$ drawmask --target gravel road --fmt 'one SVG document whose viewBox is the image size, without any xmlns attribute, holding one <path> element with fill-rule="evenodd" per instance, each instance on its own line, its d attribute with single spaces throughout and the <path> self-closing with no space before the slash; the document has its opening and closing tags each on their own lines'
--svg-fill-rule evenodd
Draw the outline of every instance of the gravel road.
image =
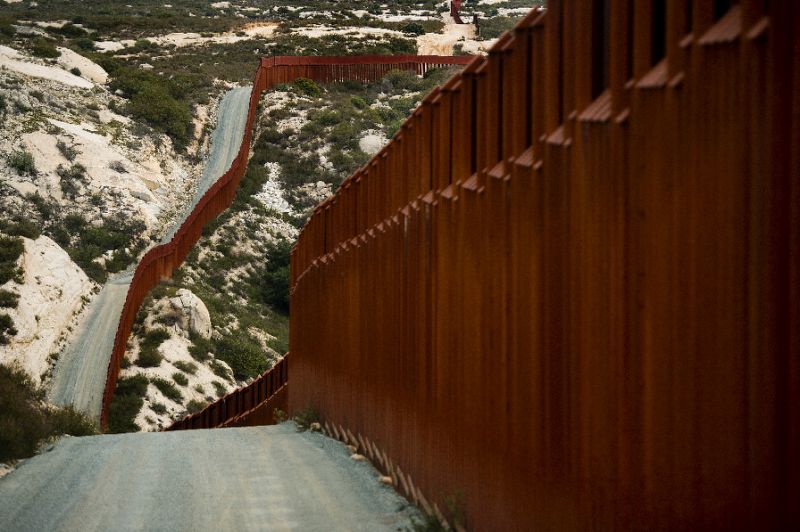
<svg viewBox="0 0 800 532">
<path fill-rule="evenodd" d="M 73 405 L 75 409 L 87 413 L 94 421 L 99 421 L 108 365 L 119 320 L 132 277 L 131 271 L 109 279 L 92 303 L 87 316 L 73 340 L 63 352 L 57 363 L 49 392 L 49 401 L 58 405 Z"/>
<path fill-rule="evenodd" d="M 406 530 L 417 511 L 391 489 L 378 482 L 378 474 L 369 464 L 351 460 L 344 445 L 317 433 L 298 433 L 291 421 L 278 426 L 114 435 L 62 439 L 51 451 L 28 460 L 0 482 L 0 530 L 32 531 L 45 530 L 83 531 L 106 530 L 224 531 L 229 530 L 375 531 Z"/>
<path fill-rule="evenodd" d="M 75 337 L 65 349 L 56 365 L 49 393 L 49 401 L 59 405 L 72 405 L 98 422 L 102 408 L 102 398 L 107 376 L 107 369 L 120 316 L 132 277 L 132 269 L 111 278 L 91 304 L 87 316 Z M 230 90 L 220 102 L 218 123 L 212 135 L 210 154 L 204 171 L 198 182 L 194 197 L 174 226 L 168 230 L 162 242 L 169 241 L 200 198 L 229 167 L 238 152 L 245 128 L 251 87 L 244 87 Z"/>
</svg>

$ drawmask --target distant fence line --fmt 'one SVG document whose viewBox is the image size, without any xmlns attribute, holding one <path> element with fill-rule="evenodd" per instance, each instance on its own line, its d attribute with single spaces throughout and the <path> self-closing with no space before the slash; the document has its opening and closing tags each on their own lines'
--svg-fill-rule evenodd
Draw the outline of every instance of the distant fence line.
<svg viewBox="0 0 800 532">
<path fill-rule="evenodd" d="M 107 380 L 104 392 L 100 426 L 107 427 L 109 406 L 114 393 L 121 363 L 137 312 L 149 291 L 174 272 L 182 264 L 192 247 L 200 238 L 203 227 L 231 205 L 241 178 L 246 171 L 255 116 L 261 94 L 277 84 L 288 83 L 302 77 L 321 82 L 345 81 L 349 79 L 367 82 L 379 80 L 392 69 L 411 70 L 421 75 L 431 68 L 466 63 L 472 58 L 460 56 L 389 56 L 305 57 L 279 56 L 262 59 L 255 75 L 244 134 L 239 151 L 231 166 L 206 192 L 169 242 L 153 248 L 146 253 L 136 268 L 121 315 L 109 364 Z"/>
<path fill-rule="evenodd" d="M 532 12 L 491 50 L 426 98 L 386 147 L 315 210 L 292 253 L 290 410 L 318 408 L 326 431 L 359 447 L 413 500 L 439 514 L 453 495 L 471 530 L 790 530 L 800 526 L 800 132 L 800 3 L 787 1 L 549 1 L 546 13 Z"/>
</svg>

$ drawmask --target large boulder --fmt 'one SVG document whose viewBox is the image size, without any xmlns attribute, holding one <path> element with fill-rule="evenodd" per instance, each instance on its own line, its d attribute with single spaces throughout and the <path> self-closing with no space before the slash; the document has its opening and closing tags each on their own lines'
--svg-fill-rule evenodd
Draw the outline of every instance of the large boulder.
<svg viewBox="0 0 800 532">
<path fill-rule="evenodd" d="M 146 321 L 146 328 L 151 328 L 157 323 L 173 326 L 176 332 L 188 337 L 191 332 L 208 339 L 211 335 L 212 328 L 210 315 L 206 306 L 201 299 L 188 289 L 179 289 L 174 296 L 160 300 L 154 307 L 153 311 Z"/>
</svg>

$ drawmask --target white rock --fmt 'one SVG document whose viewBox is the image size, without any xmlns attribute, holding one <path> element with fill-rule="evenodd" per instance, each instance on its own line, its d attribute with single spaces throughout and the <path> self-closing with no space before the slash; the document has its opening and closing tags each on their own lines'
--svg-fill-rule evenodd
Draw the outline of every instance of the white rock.
<svg viewBox="0 0 800 532">
<path fill-rule="evenodd" d="M 79 69 L 82 77 L 96 83 L 105 84 L 108 79 L 108 74 L 103 68 L 89 59 L 67 48 L 59 47 L 58 50 L 61 54 L 57 61 L 61 65 L 67 70 L 74 68 Z"/>
<path fill-rule="evenodd" d="M 49 368 L 48 356 L 57 349 L 59 335 L 69 324 L 74 314 L 83 307 L 82 297 L 91 293 L 92 283 L 85 274 L 56 243 L 46 236 L 42 236 L 35 240 L 23 238 L 25 249 L 21 262 L 24 272 L 24 282 L 21 286 L 10 282 L 3 287 L 20 294 L 18 309 L 8 309 L 18 331 L 8 346 L 0 346 L 0 362 L 5 364 L 18 362 L 38 383 L 41 375 Z"/>
<path fill-rule="evenodd" d="M 179 331 L 187 332 L 192 332 L 206 338 L 210 337 L 212 329 L 210 315 L 207 308 L 201 299 L 188 289 L 179 289 L 176 295 L 168 300 L 168 302 L 162 302 L 156 306 L 158 312 L 151 322 L 155 322 L 159 317 L 168 316 L 174 318 L 175 324 Z"/>
<path fill-rule="evenodd" d="M 382 132 L 375 130 L 367 130 L 359 141 L 359 146 L 362 151 L 368 155 L 373 155 L 380 151 L 387 142 L 387 139 Z"/>
</svg>

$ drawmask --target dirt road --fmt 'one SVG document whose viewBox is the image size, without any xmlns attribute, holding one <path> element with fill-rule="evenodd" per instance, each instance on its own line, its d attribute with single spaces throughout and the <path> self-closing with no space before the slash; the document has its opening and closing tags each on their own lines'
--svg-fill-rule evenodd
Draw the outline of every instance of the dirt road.
<svg viewBox="0 0 800 532">
<path fill-rule="evenodd" d="M 132 277 L 132 269 L 109 280 L 92 303 L 86 318 L 74 338 L 63 352 L 57 363 L 49 391 L 49 401 L 59 405 L 72 405 L 98 422 L 102 408 L 102 396 L 106 382 L 108 365 L 120 316 Z M 238 152 L 245 128 L 251 87 L 243 87 L 229 91 L 220 103 L 218 123 L 213 133 L 210 153 L 203 174 L 198 182 L 192 202 L 188 204 L 176 225 L 168 230 L 162 242 L 169 241 L 185 218 L 208 189 L 230 166 Z"/>
<path fill-rule="evenodd" d="M 391 489 L 379 483 L 376 471 L 368 464 L 351 460 L 343 444 L 316 433 L 298 433 L 291 421 L 277 426 L 64 438 L 52 451 L 30 459 L 0 481 L 0 530 L 31 531 L 45 530 L 84 531 L 104 530 L 233 531 L 253 530 L 356 531 L 405 530 L 416 510 Z"/>
</svg>

